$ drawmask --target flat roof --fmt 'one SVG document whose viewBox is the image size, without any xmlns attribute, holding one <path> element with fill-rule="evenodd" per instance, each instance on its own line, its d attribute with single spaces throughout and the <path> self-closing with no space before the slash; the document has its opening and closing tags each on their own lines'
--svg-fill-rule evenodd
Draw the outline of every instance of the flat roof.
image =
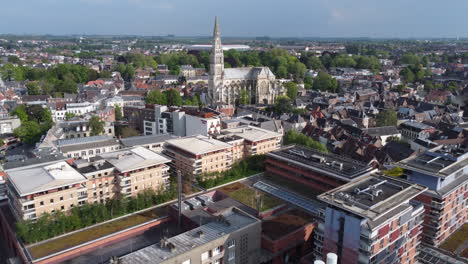
<svg viewBox="0 0 468 264">
<path fill-rule="evenodd" d="M 407 181 L 386 176 L 379 174 L 373 174 L 364 178 L 348 183 L 318 196 L 317 198 L 327 204 L 335 206 L 347 211 L 368 219 L 372 221 L 379 221 L 379 218 L 391 212 L 398 214 L 411 206 L 406 202 L 428 189 L 418 184 L 413 184 Z"/>
<path fill-rule="evenodd" d="M 150 166 L 168 163 L 171 161 L 164 156 L 156 153 L 146 148 L 142 147 L 135 147 L 135 148 L 106 153 L 98 155 L 103 158 L 117 168 L 120 172 L 124 172 L 142 168 Z"/>
<path fill-rule="evenodd" d="M 190 153 L 197 155 L 213 152 L 225 149 L 232 147 L 231 145 L 216 139 L 210 138 L 206 136 L 199 135 L 195 136 L 187 137 L 176 139 L 166 141 L 166 144 L 171 145 L 178 148 Z"/>
<path fill-rule="evenodd" d="M 64 161 L 54 162 L 56 163 L 41 164 L 8 170 L 6 172 L 10 181 L 21 196 L 32 194 L 79 183 L 85 182 L 86 178 Z"/>
<path fill-rule="evenodd" d="M 261 221 L 239 210 L 234 207 L 222 213 L 221 221 L 214 221 L 201 226 L 176 236 L 170 238 L 166 240 L 166 245 L 172 245 L 170 246 L 164 246 L 160 243 L 136 251 L 120 258 L 123 264 L 134 264 L 159 263 L 167 261 L 175 257 L 195 249 L 208 243 L 228 235 L 248 226 Z M 171 251 L 170 247 L 174 248 Z"/>
<path fill-rule="evenodd" d="M 338 178 L 344 181 L 348 181 L 370 173 L 374 170 L 373 167 L 368 164 L 346 157 L 334 154 L 320 152 L 316 150 L 302 146 L 296 145 L 283 147 L 279 150 L 268 153 L 267 156 L 293 163 L 299 166 L 305 167 L 308 169 L 319 172 L 326 175 Z"/>
<path fill-rule="evenodd" d="M 111 146 L 120 146 L 120 144 L 117 140 L 110 136 L 98 136 L 94 137 L 88 137 L 82 138 L 66 139 L 66 141 L 58 143 L 58 147 L 62 153 L 68 153 L 68 152 L 84 150 L 88 149 L 92 149 Z"/>
<path fill-rule="evenodd" d="M 234 128 L 229 129 L 225 129 L 221 131 L 222 134 L 233 135 L 235 135 L 245 139 L 252 142 L 264 140 L 283 136 L 279 133 L 268 130 L 252 126 L 246 125 L 247 126 L 242 126 Z"/>
<path fill-rule="evenodd" d="M 164 134 L 166 135 L 157 135 L 143 136 L 139 136 L 124 138 L 121 139 L 122 145 L 126 147 L 131 147 L 145 145 L 157 143 L 164 142 L 168 140 L 177 138 L 178 137 L 168 134 Z"/>
<path fill-rule="evenodd" d="M 399 162 L 399 166 L 406 169 L 418 171 L 426 173 L 439 177 L 444 178 L 457 171 L 462 169 L 466 166 L 468 166 L 468 155 L 465 153 L 461 153 L 456 149 L 452 149 L 444 148 L 444 146 L 439 146 L 437 147 L 422 153 L 416 156 L 412 156 Z"/>
</svg>

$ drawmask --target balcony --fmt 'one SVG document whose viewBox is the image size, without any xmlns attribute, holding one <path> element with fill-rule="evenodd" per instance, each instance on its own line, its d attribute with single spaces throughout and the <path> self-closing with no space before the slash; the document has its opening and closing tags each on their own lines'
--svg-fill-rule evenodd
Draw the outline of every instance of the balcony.
<svg viewBox="0 0 468 264">
<path fill-rule="evenodd" d="M 86 194 L 82 194 L 84 195 L 78 195 L 77 199 L 78 201 L 82 200 L 87 199 L 88 195 Z"/>
<path fill-rule="evenodd" d="M 131 181 L 123 181 L 121 182 L 120 183 L 121 188 L 122 187 L 126 187 L 131 186 Z"/>
<path fill-rule="evenodd" d="M 26 215 L 26 214 L 35 213 L 36 212 L 36 208 L 32 208 L 24 210 L 23 209 L 23 214 Z"/>
</svg>

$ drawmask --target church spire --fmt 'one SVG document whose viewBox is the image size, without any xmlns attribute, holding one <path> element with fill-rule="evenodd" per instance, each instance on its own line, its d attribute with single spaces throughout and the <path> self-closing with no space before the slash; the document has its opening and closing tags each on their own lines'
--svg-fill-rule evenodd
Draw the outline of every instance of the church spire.
<svg viewBox="0 0 468 264">
<path fill-rule="evenodd" d="M 218 18 L 219 17 L 215 16 L 215 21 L 213 34 L 213 38 L 219 37 L 220 35 L 218 23 Z"/>
</svg>

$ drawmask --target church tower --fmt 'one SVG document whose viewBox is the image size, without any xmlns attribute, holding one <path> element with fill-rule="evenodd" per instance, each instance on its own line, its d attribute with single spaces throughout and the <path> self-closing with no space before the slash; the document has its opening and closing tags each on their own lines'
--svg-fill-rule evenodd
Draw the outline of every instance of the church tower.
<svg viewBox="0 0 468 264">
<path fill-rule="evenodd" d="M 214 26 L 213 37 L 212 50 L 210 58 L 210 68 L 209 77 L 208 92 L 209 98 L 212 104 L 219 102 L 223 102 L 222 86 L 222 82 L 224 67 L 224 56 L 221 41 L 221 39 L 217 17 L 215 17 L 215 22 Z"/>
</svg>

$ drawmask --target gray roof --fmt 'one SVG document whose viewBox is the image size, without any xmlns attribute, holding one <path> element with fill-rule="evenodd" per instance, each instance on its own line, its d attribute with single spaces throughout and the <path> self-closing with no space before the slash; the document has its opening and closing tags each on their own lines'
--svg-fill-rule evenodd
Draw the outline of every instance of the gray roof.
<svg viewBox="0 0 468 264">
<path fill-rule="evenodd" d="M 245 79 L 252 80 L 257 79 L 259 75 L 264 74 L 266 75 L 264 76 L 271 77 L 269 76 L 275 77 L 274 75 L 268 67 L 243 67 L 241 68 L 230 68 L 224 69 L 223 76 L 224 79 Z"/>
<path fill-rule="evenodd" d="M 172 244 L 174 247 L 173 251 L 166 247 L 162 247 L 160 243 L 147 247 L 124 256 L 120 259 L 123 264 L 158 263 L 167 261 L 177 256 L 193 250 L 210 242 L 227 236 L 230 234 L 255 223 L 260 221 L 234 208 L 233 209 L 222 214 L 227 222 L 217 221 L 211 222 L 171 238 L 167 239 L 167 243 Z M 201 236 L 197 235 L 200 233 L 204 234 Z"/>
<path fill-rule="evenodd" d="M 385 136 L 399 134 L 399 132 L 395 126 L 387 126 L 383 127 L 376 127 L 364 129 L 362 131 L 371 136 Z"/>
<path fill-rule="evenodd" d="M 66 153 L 70 152 L 90 149 L 94 149 L 103 147 L 114 146 L 120 146 L 120 144 L 117 140 L 110 136 L 97 136 L 93 137 L 77 138 L 72 139 L 58 140 L 63 142 L 58 142 L 58 147 L 62 153 Z"/>
<path fill-rule="evenodd" d="M 138 169 L 161 164 L 165 164 L 170 162 L 170 160 L 164 156 L 163 156 L 143 147 L 135 147 L 135 148 L 123 150 L 107 153 L 100 154 L 101 157 L 105 159 L 114 166 L 121 172 L 124 172 Z"/>
<path fill-rule="evenodd" d="M 232 147 L 230 144 L 222 142 L 222 141 L 211 138 L 205 136 L 199 135 L 197 136 L 193 136 L 170 140 L 166 141 L 167 144 L 183 150 L 193 154 L 198 155 L 206 153 L 228 149 Z"/>
<path fill-rule="evenodd" d="M 55 162 L 24 167 L 8 170 L 6 171 L 9 180 L 13 185 L 18 193 L 22 196 L 71 185 L 78 183 L 85 182 L 86 178 L 81 174 L 70 166 L 67 162 L 63 161 Z"/>
<path fill-rule="evenodd" d="M 164 142 L 168 140 L 177 138 L 178 137 L 168 134 L 164 135 L 160 135 L 140 136 L 130 137 L 121 139 L 121 142 L 124 147 L 130 147 L 146 145 L 157 143 Z"/>
</svg>

